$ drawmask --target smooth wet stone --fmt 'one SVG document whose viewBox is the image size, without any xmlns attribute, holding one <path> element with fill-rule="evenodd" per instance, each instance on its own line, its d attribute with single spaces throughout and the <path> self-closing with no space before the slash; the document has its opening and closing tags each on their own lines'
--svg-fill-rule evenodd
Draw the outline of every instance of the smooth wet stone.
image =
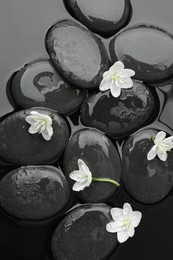
<svg viewBox="0 0 173 260">
<path fill-rule="evenodd" d="M 110 233 L 106 231 L 106 224 L 112 221 L 110 214 L 110 207 L 104 204 L 84 204 L 71 211 L 60 223 L 55 230 L 52 240 L 51 245 L 52 250 L 55 260 L 106 260 L 112 252 L 116 247 L 118 243 L 116 234 Z"/>
<path fill-rule="evenodd" d="M 154 144 L 151 138 L 156 136 L 158 131 L 150 129 L 141 131 L 128 138 L 123 147 L 122 158 L 122 180 L 125 190 L 136 200 L 141 203 L 147 204 L 151 204 L 159 202 L 165 198 L 169 193 L 173 187 L 173 151 L 168 152 L 168 158 L 166 162 L 161 161 L 158 157 L 150 161 L 147 160 L 147 155 L 150 150 Z"/>
<path fill-rule="evenodd" d="M 16 165 L 49 164 L 56 160 L 60 157 L 68 142 L 69 136 L 69 129 L 66 121 L 53 110 L 45 108 L 30 108 L 32 109 L 22 110 L 12 114 L 5 118 L 0 124 L 0 157 L 6 161 L 12 163 Z M 30 126 L 25 120 L 31 111 L 35 111 L 49 115 L 51 115 L 53 121 L 52 125 L 53 129 L 53 135 L 50 141 L 46 141 L 40 133 L 34 134 L 29 134 L 28 130 Z"/>
<path fill-rule="evenodd" d="M 71 15 L 82 23 L 91 30 L 103 36 L 110 36 L 114 34 L 127 24 L 129 19 L 130 13 L 130 0 L 86 0 L 64 0 L 65 4 Z"/>
<path fill-rule="evenodd" d="M 81 110 L 81 115 L 83 123 L 87 126 L 94 127 L 104 132 L 108 135 L 114 138 L 119 138 L 127 136 L 131 133 L 135 131 L 144 125 L 147 124 L 153 113 L 154 107 L 154 98 L 152 94 L 147 86 L 141 83 L 134 81 L 133 88 L 129 89 L 122 89 L 121 95 L 117 98 L 115 98 L 111 95 L 110 91 L 102 92 L 98 92 L 90 94 L 83 104 Z"/>
<path fill-rule="evenodd" d="M 0 181 L 0 206 L 8 213 L 14 217 L 21 219 L 30 220 L 40 220 L 49 218 L 61 212 L 67 204 L 69 199 L 70 193 L 70 189 L 68 183 L 60 169 L 58 169 L 52 166 L 46 166 L 28 166 L 19 168 L 12 171 L 6 174 Z"/>
<path fill-rule="evenodd" d="M 160 29 L 150 26 L 143 25 L 129 29 L 121 33 L 114 37 L 110 44 L 110 52 L 112 63 L 118 60 L 122 61 L 126 67 L 132 69 L 136 72 L 135 77 L 136 79 L 141 80 L 145 82 L 155 82 L 159 81 L 164 80 L 173 75 L 173 36 L 166 32 Z"/>
<path fill-rule="evenodd" d="M 100 178 L 109 178 L 119 182 L 120 178 L 121 168 L 120 158 L 117 150 L 109 139 L 103 134 L 95 130 L 88 129 L 80 131 L 73 135 L 68 144 L 65 151 L 64 158 L 64 173 L 71 186 L 74 186 L 74 181 L 69 178 L 69 174 L 73 171 L 78 169 L 78 159 L 82 159 L 86 164 L 89 168 L 91 172 L 93 177 Z M 113 184 L 104 182 L 92 182 L 90 186 L 86 188 L 82 191 L 74 193 L 81 199 L 86 202 L 103 202 L 107 200 L 117 191 L 118 187 Z"/>
<path fill-rule="evenodd" d="M 14 98 L 17 104 L 24 108 L 28 108 L 37 106 L 50 108 L 56 110 L 60 114 L 67 114 L 72 112 L 76 110 L 83 101 L 85 97 L 85 90 L 79 90 L 69 85 L 58 73 L 53 67 L 50 61 L 41 59 L 40 60 L 36 60 L 28 64 L 19 71 L 15 76 L 12 82 L 11 90 Z"/>
<path fill-rule="evenodd" d="M 54 65 L 59 72 L 70 82 L 76 86 L 80 88 L 88 88 L 88 89 L 96 87 L 100 84 L 102 77 L 103 73 L 109 68 L 109 60 L 106 49 L 101 41 L 98 37 L 88 30 L 77 23 L 70 20 L 62 20 L 57 23 L 48 30 L 45 40 L 46 49 Z"/>
</svg>

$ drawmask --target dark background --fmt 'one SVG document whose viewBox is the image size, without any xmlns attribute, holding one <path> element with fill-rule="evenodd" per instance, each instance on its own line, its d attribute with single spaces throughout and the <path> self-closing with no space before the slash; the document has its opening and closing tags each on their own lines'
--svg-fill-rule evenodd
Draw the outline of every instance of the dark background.
<svg viewBox="0 0 173 260">
<path fill-rule="evenodd" d="M 1 117 L 13 111 L 13 105 L 7 100 L 6 87 L 7 81 L 13 72 L 17 70 L 29 61 L 41 57 L 47 57 L 44 45 L 44 37 L 48 28 L 57 20 L 70 17 L 65 9 L 61 0 L 1 0 L 0 5 L 0 117 Z M 163 260 L 169 260 L 173 259 L 172 255 L 173 231 L 173 200 L 171 194 L 166 201 L 158 205 L 147 207 L 138 207 L 143 213 L 143 218 L 134 238 L 129 240 L 118 248 L 117 252 L 109 260 Z M 7 219 L 0 212 L 0 260 L 47 260 L 51 259 L 49 255 L 49 238 L 55 224 L 43 227 L 22 227 Z M 158 26 L 173 34 L 173 0 L 131 0 L 133 8 L 133 13 L 130 25 L 135 24 L 150 24 Z M 173 112 L 172 99 L 173 93 L 171 84 L 165 88 L 162 86 L 161 91 L 164 97 L 164 90 L 168 99 L 159 120 L 173 128 Z M 110 39 L 106 39 L 105 44 L 109 43 Z"/>
</svg>

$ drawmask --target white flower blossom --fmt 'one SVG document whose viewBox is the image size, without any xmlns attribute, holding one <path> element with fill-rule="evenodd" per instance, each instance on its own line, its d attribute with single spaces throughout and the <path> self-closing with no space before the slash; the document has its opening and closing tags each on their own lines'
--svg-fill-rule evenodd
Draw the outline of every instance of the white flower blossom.
<svg viewBox="0 0 173 260">
<path fill-rule="evenodd" d="M 111 67 L 110 67 L 109 71 L 107 71 L 103 74 L 103 78 L 99 87 L 100 91 L 105 91 L 110 89 L 112 96 L 116 97 L 120 96 L 121 93 L 121 89 L 128 89 L 133 87 L 133 82 L 131 78 L 131 77 L 135 75 L 135 73 L 133 70 L 124 68 L 124 64 L 120 61 L 118 61 Z"/>
<path fill-rule="evenodd" d="M 89 187 L 92 181 L 92 174 L 89 169 L 88 167 L 83 160 L 79 159 L 78 160 L 78 164 L 79 170 L 76 170 L 70 173 L 69 177 L 73 180 L 76 181 L 72 189 L 75 191 L 82 191 L 84 188 Z"/>
<path fill-rule="evenodd" d="M 113 219 L 114 220 L 106 225 L 106 230 L 111 233 L 117 233 L 117 238 L 120 243 L 122 243 L 126 241 L 129 237 L 133 237 L 135 233 L 135 229 L 139 224 L 141 220 L 142 216 L 142 213 L 138 211 L 133 211 L 130 204 L 129 203 L 125 203 L 123 207 L 123 209 L 119 208 L 112 208 L 110 212 Z"/>
<path fill-rule="evenodd" d="M 162 131 L 161 131 L 159 132 L 158 132 L 154 140 L 154 145 L 148 153 L 147 155 L 147 159 L 150 160 L 154 159 L 156 156 L 157 155 L 161 161 L 166 161 L 168 156 L 167 152 L 171 150 L 173 147 L 173 136 L 166 138 L 166 133 Z"/>
<path fill-rule="evenodd" d="M 47 141 L 49 141 L 51 138 L 53 134 L 52 121 L 51 117 L 47 115 L 43 114 L 40 113 L 35 111 L 31 111 L 29 116 L 26 117 L 25 121 L 31 125 L 31 126 L 28 131 L 29 131 L 30 134 L 34 134 L 38 133 L 42 135 L 43 138 Z"/>
</svg>

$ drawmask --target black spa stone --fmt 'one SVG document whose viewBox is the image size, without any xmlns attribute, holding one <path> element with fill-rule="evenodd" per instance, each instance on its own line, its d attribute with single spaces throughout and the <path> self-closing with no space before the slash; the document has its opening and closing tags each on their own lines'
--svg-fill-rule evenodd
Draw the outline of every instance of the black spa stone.
<svg viewBox="0 0 173 260">
<path fill-rule="evenodd" d="M 69 129 L 66 121 L 53 110 L 46 108 L 30 108 L 32 109 L 23 110 L 13 113 L 4 119 L 0 124 L 0 157 L 6 161 L 18 165 L 47 164 L 51 163 L 59 158 L 64 150 L 68 142 L 69 136 Z M 29 134 L 28 130 L 30 126 L 25 120 L 31 111 L 36 111 L 45 114 L 50 115 L 52 119 L 53 135 L 50 141 L 46 141 L 40 133 L 34 134 Z"/>
<path fill-rule="evenodd" d="M 128 0 L 86 0 L 64 0 L 65 4 L 71 15 L 82 23 L 87 27 L 93 31 L 103 36 L 110 36 L 114 34 L 127 24 L 129 19 L 130 11 L 130 1 Z"/>
<path fill-rule="evenodd" d="M 103 134 L 95 130 L 88 129 L 80 131 L 73 135 L 68 144 L 65 151 L 64 158 L 64 173 L 71 186 L 74 186 L 74 181 L 69 178 L 69 174 L 73 171 L 78 169 L 78 159 L 82 159 L 89 168 L 91 172 L 93 177 L 100 178 L 107 178 L 112 179 L 119 182 L 120 178 L 121 168 L 121 164 L 119 155 L 117 150 L 109 139 Z M 111 183 L 101 182 L 92 182 L 90 186 L 86 188 L 82 191 L 74 193 L 81 199 L 86 202 L 104 202 L 108 199 L 117 191 L 118 187 Z"/>
<path fill-rule="evenodd" d="M 53 63 L 56 68 L 63 76 L 63 77 L 76 86 L 80 88 L 88 88 L 88 89 L 96 87 L 99 85 L 104 71 L 108 70 L 109 64 L 109 60 L 106 49 L 100 39 L 95 35 L 84 27 L 75 22 L 68 20 L 62 20 L 57 23 L 49 29 L 46 35 L 45 42 L 46 48 L 49 55 Z"/>
<path fill-rule="evenodd" d="M 136 200 L 141 203 L 147 204 L 151 204 L 159 202 L 165 198 L 169 193 L 173 187 L 173 152 L 168 152 L 168 157 L 167 161 L 163 162 L 157 157 L 149 162 L 147 159 L 147 155 L 150 150 L 154 144 L 152 138 L 155 137 L 158 131 L 150 129 L 141 131 L 129 137 L 125 143 L 123 147 L 122 158 L 122 181 L 126 191 Z"/>
<path fill-rule="evenodd" d="M 126 67 L 135 70 L 135 79 L 141 80 L 145 82 L 155 82 L 163 80 L 173 75 L 173 36 L 165 31 L 158 28 L 152 26 L 142 25 L 140 26 L 131 28 L 122 32 L 113 38 L 110 44 L 110 52 L 112 63 L 118 60 L 122 61 Z"/>
<path fill-rule="evenodd" d="M 118 243 L 116 234 L 110 233 L 106 231 L 106 224 L 112 220 L 110 214 L 110 207 L 104 204 L 85 204 L 78 207 L 70 212 L 66 216 L 59 224 L 55 230 L 52 240 L 51 245 L 52 250 L 55 260 L 106 260 L 112 252 L 116 247 Z"/>
<path fill-rule="evenodd" d="M 70 192 L 69 186 L 61 170 L 56 168 L 52 166 L 46 166 L 28 166 L 19 168 L 12 171 L 6 174 L 0 181 L 0 206 L 9 214 L 16 218 L 27 220 L 41 220 L 49 218 L 61 212 L 64 208 L 68 202 L 69 198 Z"/>
<path fill-rule="evenodd" d="M 83 104 L 81 110 L 81 115 L 83 123 L 87 126 L 94 127 L 104 132 L 109 136 L 115 138 L 119 138 L 127 136 L 131 133 L 138 129 L 148 122 L 153 113 L 154 105 L 154 98 L 152 94 L 147 86 L 141 83 L 134 81 L 133 88 L 129 89 L 122 89 L 122 93 L 118 98 L 114 98 L 110 92 L 111 91 L 101 92 L 97 92 L 90 94 Z"/>
<path fill-rule="evenodd" d="M 24 108 L 28 108 L 37 106 L 42 107 L 47 107 L 56 110 L 60 114 L 65 114 L 70 113 L 77 109 L 84 99 L 85 95 L 85 90 L 79 90 L 73 87 L 63 79 L 53 67 L 50 61 L 41 59 L 29 63 L 19 71 L 13 79 L 11 88 L 13 96 L 17 104 Z"/>
</svg>

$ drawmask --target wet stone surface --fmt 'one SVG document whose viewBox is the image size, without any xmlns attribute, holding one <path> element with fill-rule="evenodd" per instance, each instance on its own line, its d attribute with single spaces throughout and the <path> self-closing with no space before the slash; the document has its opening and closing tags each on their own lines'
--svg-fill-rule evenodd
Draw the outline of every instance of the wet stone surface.
<svg viewBox="0 0 173 260">
<path fill-rule="evenodd" d="M 31 108 L 33 109 L 24 110 L 11 114 L 0 123 L 0 157 L 6 161 L 13 164 L 18 165 L 45 164 L 49 164 L 56 160 L 60 157 L 68 142 L 69 136 L 69 129 L 67 124 L 65 120 L 54 111 L 46 108 Z M 46 114 L 51 116 L 53 120 L 52 126 L 54 131 L 51 140 L 47 141 L 38 133 L 33 135 L 28 132 L 30 125 L 24 119 L 29 115 L 31 111 L 35 111 Z"/>
<path fill-rule="evenodd" d="M 66 6 L 72 16 L 82 23 L 91 30 L 103 36 L 110 36 L 114 34 L 127 24 L 129 19 L 130 13 L 130 1 L 128 0 L 94 0 L 96 1 L 90 0 L 64 0 Z"/>
<path fill-rule="evenodd" d="M 87 126 L 94 127 L 104 132 L 109 136 L 115 138 L 119 138 L 127 136 L 144 125 L 151 117 L 153 113 L 154 107 L 154 98 L 152 94 L 147 86 L 141 83 L 134 81 L 133 88 L 129 89 L 122 89 L 122 93 L 118 98 L 114 98 L 109 91 L 103 92 L 98 92 L 90 94 L 83 104 L 81 110 L 81 115 L 83 123 Z"/>
<path fill-rule="evenodd" d="M 155 82 L 159 81 L 164 80 L 173 75 L 173 36 L 162 30 L 158 28 L 152 26 L 142 25 L 144 26 L 134 27 L 123 32 L 114 37 L 110 44 L 110 52 L 112 63 L 118 60 L 122 61 L 126 67 L 135 70 L 135 79 L 141 80 L 145 82 Z"/>
<path fill-rule="evenodd" d="M 37 106 L 50 108 L 56 110 L 60 114 L 65 114 L 73 112 L 81 104 L 85 97 L 85 90 L 79 90 L 69 85 L 55 70 L 49 60 L 40 59 L 29 63 L 18 72 L 13 79 L 11 88 L 15 101 L 19 105 L 24 108 L 28 108 Z"/>
<path fill-rule="evenodd" d="M 45 39 L 45 43 L 47 51 L 54 65 L 61 74 L 70 82 L 76 86 L 80 88 L 88 88 L 88 89 L 96 87 L 99 85 L 104 71 L 108 70 L 109 65 L 109 61 L 106 49 L 100 39 L 95 35 L 84 27 L 75 22 L 68 20 L 62 20 L 57 23 L 52 27 L 48 31 Z"/>
<path fill-rule="evenodd" d="M 0 57 L 1 63 L 0 78 L 1 82 L 0 86 L 0 115 L 5 116 L 16 108 L 10 98 L 6 94 L 6 85 L 10 75 L 24 64 L 36 57 L 45 56 L 45 51 L 43 45 L 43 40 L 46 30 L 52 23 L 58 19 L 72 19 L 70 15 L 65 8 L 62 0 L 33 0 L 29 1 L 17 0 L 5 0 L 1 5 L 0 14 L 0 30 L 1 34 L 0 47 Z M 116 250 L 110 258 L 106 257 L 106 260 L 127 260 L 131 259 L 136 260 L 170 259 L 172 252 L 172 247 L 170 242 L 172 238 L 173 200 L 172 191 L 167 198 L 163 202 L 156 205 L 139 205 L 129 195 L 128 200 L 136 210 L 141 210 L 143 215 L 141 224 L 138 228 L 133 239 L 130 239 Z M 36 229 L 18 226 L 24 221 L 9 221 L 1 209 L 0 220 L 0 228 L 1 232 L 0 247 L 0 259 L 5 260 L 50 260 L 54 259 L 50 251 L 50 240 L 52 231 L 52 225 Z M 172 61 L 172 49 L 167 42 L 159 38 L 155 40 L 153 34 L 140 41 L 141 29 L 139 34 L 134 36 L 134 41 L 130 40 L 126 41 L 126 46 L 122 44 L 120 47 L 134 48 L 135 53 L 139 50 L 137 55 L 126 56 L 125 60 L 129 59 L 134 65 L 138 69 L 142 68 L 141 78 L 145 74 L 145 82 L 149 78 L 155 78 L 155 72 L 158 71 L 157 77 L 162 78 L 164 73 L 164 77 L 170 76 L 167 66 L 167 62 Z M 173 1 L 169 0 L 131 0 L 133 11 L 133 15 L 129 27 L 140 24 L 152 24 L 164 29 L 173 34 L 173 17 L 172 13 L 173 7 Z M 172 135 L 173 123 L 173 111 L 172 107 L 173 97 L 172 84 L 160 87 L 159 83 L 156 90 L 159 95 L 160 101 L 158 108 L 160 115 L 153 123 L 154 127 L 167 131 Z M 127 200 L 126 194 L 120 188 L 113 199 L 109 200 L 111 206 L 117 206 L 121 207 Z M 94 250 L 89 234 L 88 241 L 85 241 L 84 248 L 88 247 L 89 250 Z M 97 14 L 100 15 L 100 8 L 102 0 L 93 0 L 93 2 L 99 2 L 100 6 L 96 6 Z M 148 41 L 150 44 L 153 39 L 154 41 L 154 48 L 151 43 L 145 53 L 143 52 Z M 99 249 L 99 253 L 104 252 L 106 239 Z M 89 259 L 86 253 L 80 259 L 93 260 L 93 253 Z M 88 59 L 88 52 L 93 56 L 92 52 L 87 50 L 84 56 L 81 58 Z M 75 129 L 78 119 L 74 113 L 74 121 Z M 87 7 L 90 8 L 88 4 L 92 0 L 83 0 L 84 6 L 87 1 Z M 103 39 L 104 43 L 108 46 L 110 39 Z M 79 239 L 77 249 L 83 250 Z M 107 115 L 101 109 L 100 113 L 107 119 Z M 82 56 L 80 51 L 76 51 L 75 56 Z M 86 235 L 80 227 L 80 236 Z M 106 16 L 107 4 L 102 13 Z M 115 242 L 117 234 L 113 234 L 114 238 Z M 137 159 L 137 155 L 134 162 L 135 166 Z M 55 245 L 54 249 L 57 250 L 58 246 Z M 0 174 L 4 174 L 2 168 Z M 75 242 L 74 236 L 71 242 Z M 67 258 L 71 256 L 71 250 Z M 67 242 L 66 247 L 68 252 L 68 244 Z M 135 61 L 139 59 L 140 64 Z M 65 228 L 68 229 L 68 222 Z M 118 198 L 120 203 L 116 203 Z M 16 132 L 17 131 L 13 131 L 13 136 Z M 151 169 L 149 174 L 152 176 Z M 4 167 L 7 167 L 3 161 Z M 156 67 L 152 68 L 155 63 Z M 104 26 L 100 26 L 101 30 Z M 27 147 L 27 143 L 23 150 Z M 111 3 L 107 0 L 106 3 Z M 167 70 L 169 73 L 166 75 Z"/>
<path fill-rule="evenodd" d="M 116 149 L 110 140 L 103 134 L 95 130 L 88 129 L 80 131 L 73 135 L 68 144 L 65 151 L 64 158 L 64 173 L 71 186 L 75 183 L 69 178 L 69 174 L 73 171 L 78 169 L 78 159 L 82 159 L 89 168 L 91 172 L 93 177 L 100 178 L 109 178 L 119 182 L 120 178 L 121 168 L 120 158 L 118 153 Z M 119 188 L 113 184 L 109 183 L 101 182 L 92 182 L 90 186 L 86 188 L 82 191 L 74 193 L 81 199 L 86 202 L 103 202 L 110 198 L 117 190 Z"/>
<path fill-rule="evenodd" d="M 12 166 L 10 167 L 14 166 L 14 165 L 8 162 L 1 158 L 0 159 L 0 167 L 9 167 Z"/>
<path fill-rule="evenodd" d="M 67 215 L 60 223 L 55 230 L 53 235 L 51 247 L 55 260 L 92 260 L 106 260 L 108 257 L 116 247 L 118 243 L 117 240 L 116 235 L 106 231 L 106 224 L 112 220 L 109 213 L 110 207 L 104 204 L 85 204 L 78 207 L 69 213 Z"/>
<path fill-rule="evenodd" d="M 58 169 L 52 166 L 46 166 L 28 166 L 19 168 L 12 171 L 6 174 L 0 181 L 0 206 L 8 213 L 12 216 L 16 218 L 27 220 L 41 220 L 49 218 L 61 212 L 64 208 L 68 202 L 70 194 L 70 190 L 67 182 L 62 172 Z"/>
<path fill-rule="evenodd" d="M 147 159 L 147 155 L 154 143 L 150 138 L 155 137 L 158 131 L 150 129 L 141 131 L 128 138 L 123 147 L 122 166 L 122 179 L 125 189 L 133 198 L 139 202 L 146 204 L 151 204 L 159 202 L 165 198 L 173 187 L 173 151 L 168 152 L 168 157 L 167 161 L 163 162 L 157 157 L 149 162 Z"/>
</svg>

